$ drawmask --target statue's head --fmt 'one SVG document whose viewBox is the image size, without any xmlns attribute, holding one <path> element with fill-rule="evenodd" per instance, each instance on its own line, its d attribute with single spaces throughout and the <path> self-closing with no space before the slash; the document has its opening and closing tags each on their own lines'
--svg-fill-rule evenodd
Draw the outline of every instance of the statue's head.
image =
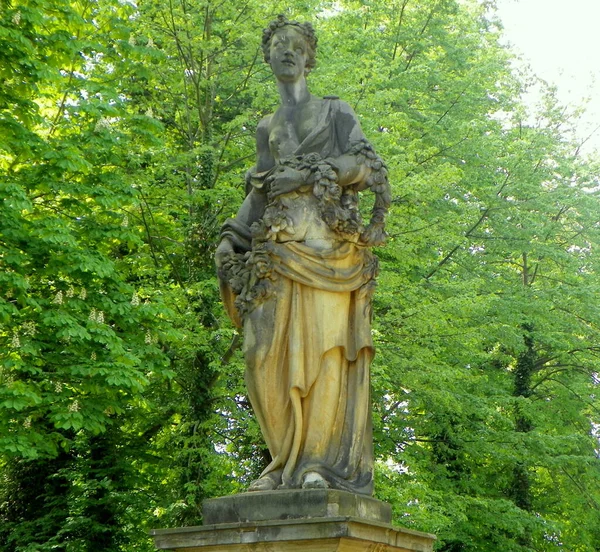
<svg viewBox="0 0 600 552">
<path fill-rule="evenodd" d="M 285 16 L 280 14 L 277 19 L 272 21 L 263 31 L 262 44 L 263 53 L 265 62 L 270 63 L 270 51 L 272 39 L 277 32 L 287 27 L 292 29 L 304 37 L 306 44 L 307 61 L 305 67 L 305 72 L 307 75 L 316 64 L 316 58 L 317 38 L 314 30 L 311 24 L 307 22 L 303 23 L 288 20 Z"/>
</svg>

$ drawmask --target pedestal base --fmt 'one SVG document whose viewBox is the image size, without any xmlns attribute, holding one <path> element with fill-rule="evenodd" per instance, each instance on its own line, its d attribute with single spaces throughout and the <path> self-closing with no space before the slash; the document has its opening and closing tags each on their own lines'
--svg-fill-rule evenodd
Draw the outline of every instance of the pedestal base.
<svg viewBox="0 0 600 552">
<path fill-rule="evenodd" d="M 436 536 L 389 525 L 389 518 L 391 513 L 389 505 L 371 498 L 340 491 L 322 490 L 299 490 L 241 494 L 204 502 L 205 518 L 210 524 L 198 527 L 153 530 L 151 534 L 158 549 L 176 552 L 403 552 L 431 552 Z"/>
<path fill-rule="evenodd" d="M 295 489 L 245 493 L 205 500 L 202 506 L 204 525 L 256 521 L 340 517 L 352 517 L 384 523 L 391 523 L 392 518 L 391 505 L 365 495 L 359 495 L 344 491 L 325 489 Z"/>
</svg>

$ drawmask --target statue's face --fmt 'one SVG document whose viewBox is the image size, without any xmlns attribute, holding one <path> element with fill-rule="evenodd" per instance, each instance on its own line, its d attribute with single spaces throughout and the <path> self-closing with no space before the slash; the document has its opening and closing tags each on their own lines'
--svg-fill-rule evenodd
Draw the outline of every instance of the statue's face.
<svg viewBox="0 0 600 552">
<path fill-rule="evenodd" d="M 278 80 L 285 82 L 293 82 L 298 80 L 304 76 L 306 63 L 308 58 L 307 53 L 307 44 L 303 35 L 297 31 L 291 26 L 285 26 L 274 33 L 271 41 L 270 50 L 270 63 L 274 74 Z"/>
</svg>

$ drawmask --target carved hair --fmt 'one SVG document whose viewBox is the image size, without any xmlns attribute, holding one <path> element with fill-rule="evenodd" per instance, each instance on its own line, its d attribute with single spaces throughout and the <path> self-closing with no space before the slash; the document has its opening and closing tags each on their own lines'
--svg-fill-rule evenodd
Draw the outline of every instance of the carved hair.
<svg viewBox="0 0 600 552">
<path fill-rule="evenodd" d="M 310 70 L 316 66 L 316 58 L 317 38 L 313 27 L 310 22 L 303 23 L 288 20 L 285 15 L 279 14 L 277 19 L 270 22 L 267 28 L 263 29 L 262 46 L 265 63 L 270 63 L 270 49 L 272 38 L 276 31 L 286 26 L 291 26 L 305 38 L 307 46 L 307 60 L 305 68 L 307 74 Z"/>
</svg>

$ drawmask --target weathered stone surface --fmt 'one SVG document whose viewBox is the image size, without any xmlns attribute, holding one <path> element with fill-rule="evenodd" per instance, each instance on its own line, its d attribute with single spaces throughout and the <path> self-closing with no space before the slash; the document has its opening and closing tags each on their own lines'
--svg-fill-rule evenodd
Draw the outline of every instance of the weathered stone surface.
<svg viewBox="0 0 600 552">
<path fill-rule="evenodd" d="M 300 489 L 263 492 L 245 493 L 207 500 L 203 504 L 204 525 L 271 520 L 327 518 L 344 516 L 387 523 L 391 523 L 391 506 L 384 502 L 365 496 L 342 491 L 319 489 L 304 490 Z"/>
<path fill-rule="evenodd" d="M 392 527 L 391 525 L 347 517 L 331 517 L 314 519 L 292 520 L 261 521 L 158 530 L 152 532 L 157 549 L 175 552 L 301 552 L 431 552 L 436 537 L 429 534 Z"/>
<path fill-rule="evenodd" d="M 247 393 L 273 460 L 248 489 L 254 491 L 329 488 L 371 496 L 373 489 L 373 452 L 369 373 L 374 351 L 371 329 L 372 296 L 379 267 L 371 247 L 381 245 L 385 239 L 384 221 L 392 199 L 385 164 L 369 143 L 351 106 L 334 96 L 319 98 L 309 92 L 306 77 L 315 62 L 316 37 L 312 25 L 288 20 L 282 14 L 263 32 L 263 53 L 274 74 L 281 101 L 277 111 L 258 122 L 256 137 L 256 164 L 246 173 L 246 197 L 234 218 L 225 221 L 215 256 L 222 298 L 233 323 L 243 328 Z M 370 221 L 364 221 L 358 204 L 368 189 L 375 196 Z"/>
</svg>

